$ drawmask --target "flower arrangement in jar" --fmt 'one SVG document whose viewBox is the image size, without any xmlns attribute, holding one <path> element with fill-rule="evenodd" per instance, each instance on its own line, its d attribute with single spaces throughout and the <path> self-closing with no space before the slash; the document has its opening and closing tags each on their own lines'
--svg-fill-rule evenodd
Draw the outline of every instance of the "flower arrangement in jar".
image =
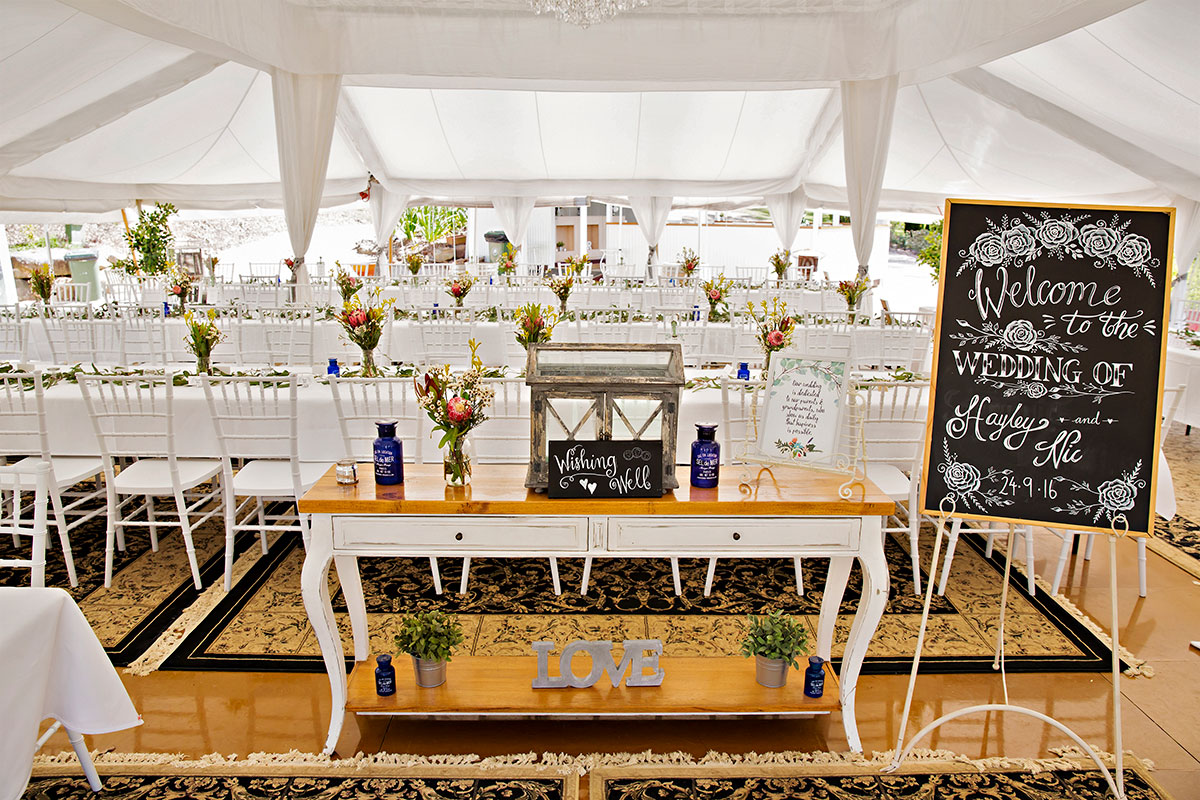
<svg viewBox="0 0 1200 800">
<path fill-rule="evenodd" d="M 560 314 L 564 316 L 567 312 L 567 303 L 574 285 L 574 276 L 571 274 L 560 274 L 547 279 L 546 284 L 550 290 L 559 301 L 560 307 Z"/>
<path fill-rule="evenodd" d="M 375 289 L 369 296 L 368 302 L 365 306 L 355 297 L 344 303 L 342 311 L 335 317 L 340 324 L 348 340 L 360 348 L 362 353 L 362 377 L 379 377 L 381 373 L 375 363 L 374 351 L 379 342 L 392 300 L 378 301 L 379 289 Z"/>
<path fill-rule="evenodd" d="M 734 283 L 722 273 L 712 279 L 703 282 L 701 286 L 710 307 L 709 316 L 709 321 L 728 321 L 728 297 Z"/>
<path fill-rule="evenodd" d="M 30 290 L 42 303 L 48 306 L 50 302 L 55 277 L 48 264 L 41 264 L 30 269 L 28 280 Z"/>
<path fill-rule="evenodd" d="M 776 297 L 769 302 L 763 300 L 757 309 L 754 302 L 748 303 L 747 309 L 755 322 L 757 336 L 765 355 L 764 378 L 768 373 L 772 353 L 784 349 L 790 345 L 796 326 L 796 320 L 787 313 L 787 304 Z"/>
<path fill-rule="evenodd" d="M 209 309 L 207 315 L 203 317 L 198 317 L 189 312 L 185 313 L 185 322 L 187 330 L 185 345 L 197 361 L 197 374 L 204 373 L 211 373 L 211 355 L 213 348 L 225 338 L 223 334 L 216 325 L 217 314 L 214 309 Z"/>
<path fill-rule="evenodd" d="M 684 277 L 691 278 L 700 266 L 700 258 L 694 251 L 687 247 L 684 247 L 680 254 L 678 262 Z"/>
<path fill-rule="evenodd" d="M 544 306 L 530 302 L 516 309 L 514 320 L 516 324 L 516 341 L 527 349 L 532 344 L 536 343 L 549 342 L 552 336 L 552 332 L 557 322 L 557 318 L 550 306 Z"/>
<path fill-rule="evenodd" d="M 473 287 L 474 279 L 465 273 L 450 278 L 445 284 L 446 292 L 454 299 L 456 308 L 463 306 L 463 302 Z"/>
<path fill-rule="evenodd" d="M 405 256 L 405 263 L 411 275 L 416 276 L 420 271 L 424 261 L 423 256 L 417 252 L 412 252 Z"/>
<path fill-rule="evenodd" d="M 471 351 L 471 368 L 460 374 L 453 374 L 448 365 L 413 380 L 419 403 L 431 420 L 433 430 L 442 433 L 438 446 L 442 450 L 444 479 L 449 486 L 464 486 L 470 483 L 472 467 L 470 453 L 467 444 L 467 434 L 487 420 L 486 410 L 494 400 L 494 389 L 483 384 L 483 365 L 477 353 L 479 343 L 472 338 L 469 343 Z"/>
<path fill-rule="evenodd" d="M 566 270 L 573 275 L 579 275 L 584 274 L 585 270 L 590 272 L 591 262 L 586 252 L 581 254 L 567 257 L 565 264 Z"/>
<path fill-rule="evenodd" d="M 791 254 L 789 249 L 782 249 L 770 256 L 769 263 L 773 270 L 778 280 L 784 280 L 791 261 Z"/>
<path fill-rule="evenodd" d="M 176 265 L 171 264 L 168 271 L 168 294 L 177 299 L 180 312 L 186 312 L 186 302 L 194 283 L 194 278 L 188 271 L 179 269 Z"/>
<path fill-rule="evenodd" d="M 837 292 L 846 300 L 849 320 L 853 324 L 855 320 L 855 311 L 859 301 L 870 287 L 870 285 L 865 276 L 859 276 L 852 280 L 841 280 L 837 287 Z"/>
<path fill-rule="evenodd" d="M 499 255 L 497 263 L 497 275 L 511 275 L 515 274 L 517 265 L 516 258 L 517 248 L 510 243 L 505 243 Z"/>
<path fill-rule="evenodd" d="M 348 304 L 361 287 L 361 282 L 356 275 L 341 269 L 340 262 L 335 262 L 338 269 L 335 275 L 335 284 L 341 297 L 343 304 Z"/>
</svg>

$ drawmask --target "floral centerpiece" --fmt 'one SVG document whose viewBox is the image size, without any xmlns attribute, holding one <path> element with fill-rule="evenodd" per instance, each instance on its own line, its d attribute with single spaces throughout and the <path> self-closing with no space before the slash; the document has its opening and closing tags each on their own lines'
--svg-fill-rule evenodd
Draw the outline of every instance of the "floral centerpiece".
<svg viewBox="0 0 1200 800">
<path fill-rule="evenodd" d="M 700 257 L 693 251 L 690 248 L 684 247 L 680 254 L 678 262 L 684 277 L 688 278 L 692 277 L 700 265 Z"/>
<path fill-rule="evenodd" d="M 335 283 L 340 294 L 343 304 L 349 303 L 356 293 L 361 287 L 361 281 L 353 274 L 340 269 L 340 262 L 335 262 L 339 268 L 335 275 Z"/>
<path fill-rule="evenodd" d="M 855 311 L 859 301 L 869 288 L 870 285 L 865 276 L 859 276 L 852 280 L 846 280 L 840 281 L 837 287 L 837 292 L 846 300 L 849 320 L 852 324 L 855 320 Z"/>
<path fill-rule="evenodd" d="M 378 303 L 379 289 L 375 289 L 370 295 L 367 305 L 363 305 L 356 296 L 344 303 L 342 310 L 336 317 L 348 339 L 362 350 L 362 376 L 367 377 L 379 377 L 381 373 L 375 363 L 374 351 L 381 337 L 388 310 L 393 301 L 389 299 Z"/>
<path fill-rule="evenodd" d="M 516 341 L 527 349 L 531 344 L 550 341 L 553 329 L 557 322 L 557 318 L 550 306 L 542 306 L 536 303 L 529 303 L 518 308 L 514 318 L 517 325 L 516 334 Z"/>
<path fill-rule="evenodd" d="M 478 342 L 472 338 L 469 343 L 471 350 L 471 368 L 462 374 L 453 374 L 448 365 L 414 380 L 419 405 L 425 410 L 433 424 L 433 430 L 442 434 L 438 447 L 442 450 L 444 477 L 447 485 L 462 486 L 470 484 L 472 467 L 470 453 L 467 447 L 467 434 L 488 419 L 485 412 L 494 398 L 494 389 L 482 384 L 483 366 L 477 354 Z"/>
<path fill-rule="evenodd" d="M 776 252 L 769 258 L 769 262 L 778 280 L 784 280 L 791 261 L 791 255 L 790 250 L 784 249 Z"/>
<path fill-rule="evenodd" d="M 702 282 L 702 290 L 710 306 L 709 321 L 724 321 L 728 319 L 728 295 L 734 283 L 722 273 L 715 278 Z"/>
<path fill-rule="evenodd" d="M 217 267 L 219 263 L 219 258 L 216 256 L 212 256 L 207 261 L 207 267 L 210 281 L 215 281 L 216 275 L 215 275 Z"/>
<path fill-rule="evenodd" d="M 283 258 L 283 263 L 288 269 L 291 275 L 290 280 L 295 281 L 297 265 L 296 259 L 290 258 Z"/>
<path fill-rule="evenodd" d="M 185 344 L 187 348 L 197 359 L 197 373 L 211 373 L 211 355 L 213 348 L 225 338 L 223 334 L 216 325 L 216 310 L 210 309 L 205 317 L 197 317 L 190 312 L 185 313 L 185 322 L 187 329 Z"/>
<path fill-rule="evenodd" d="M 417 252 L 413 252 L 405 256 L 405 263 L 411 275 L 415 276 L 419 273 L 424 261 L 423 256 Z"/>
<path fill-rule="evenodd" d="M 757 336 L 765 355 L 764 378 L 768 373 L 772 353 L 784 349 L 790 345 L 796 326 L 796 320 L 787 313 L 787 304 L 776 297 L 769 302 L 763 300 L 757 309 L 754 302 L 748 302 L 748 310 L 755 322 Z"/>
<path fill-rule="evenodd" d="M 453 277 L 448 280 L 445 285 L 446 292 L 454 299 L 456 307 L 462 307 L 464 300 L 471 290 L 474 283 L 474 279 L 465 273 Z"/>
<path fill-rule="evenodd" d="M 497 262 L 497 275 L 511 275 L 515 274 L 517 265 L 516 258 L 517 248 L 510 243 L 505 243 L 500 253 Z"/>
<path fill-rule="evenodd" d="M 584 274 L 585 270 L 590 272 L 591 263 L 586 252 L 582 254 L 570 256 L 565 260 L 565 266 L 568 272 L 573 275 L 579 275 Z"/>
<path fill-rule="evenodd" d="M 560 314 L 564 316 L 567 312 L 567 302 L 573 288 L 574 282 L 574 276 L 570 274 L 561 274 L 548 278 L 546 284 L 551 291 L 559 301 L 560 305 Z"/>
<path fill-rule="evenodd" d="M 48 306 L 50 302 L 55 277 L 48 264 L 41 264 L 30 269 L 28 280 L 30 290 L 42 303 Z"/>
<path fill-rule="evenodd" d="M 171 265 L 168 274 L 168 290 L 170 295 L 178 300 L 180 312 L 186 312 L 186 302 L 194 284 L 194 276 L 185 270 L 180 269 L 175 265 Z"/>
</svg>

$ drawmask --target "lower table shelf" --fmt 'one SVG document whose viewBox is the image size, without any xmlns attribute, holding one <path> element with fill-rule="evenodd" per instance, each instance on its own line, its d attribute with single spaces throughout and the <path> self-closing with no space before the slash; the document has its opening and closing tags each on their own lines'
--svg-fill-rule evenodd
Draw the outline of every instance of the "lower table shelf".
<svg viewBox="0 0 1200 800">
<path fill-rule="evenodd" d="M 396 657 L 397 693 L 383 698 L 375 694 L 374 657 L 356 664 L 349 678 L 346 710 L 361 714 L 410 715 L 614 716 L 657 715 L 801 715 L 826 714 L 840 709 L 838 679 L 828 662 L 823 697 L 814 699 L 803 695 L 803 671 L 790 670 L 788 685 L 777 689 L 763 687 L 755 681 L 755 660 L 737 657 L 660 657 L 665 679 L 660 687 L 612 687 L 607 676 L 589 688 L 533 689 L 531 683 L 536 674 L 535 656 L 460 656 L 448 663 L 447 682 L 436 688 L 418 688 L 415 683 L 408 656 Z"/>
</svg>

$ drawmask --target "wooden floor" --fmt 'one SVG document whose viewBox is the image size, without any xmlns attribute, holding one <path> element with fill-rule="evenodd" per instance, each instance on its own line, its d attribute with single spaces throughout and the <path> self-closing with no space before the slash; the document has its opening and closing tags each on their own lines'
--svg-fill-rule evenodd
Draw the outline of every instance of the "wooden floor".
<svg viewBox="0 0 1200 800">
<path fill-rule="evenodd" d="M 584 753 L 596 751 L 746 751 L 847 749 L 838 712 L 814 720 L 637 721 L 541 721 L 431 722 L 410 719 L 348 716 L 338 747 L 339 755 L 381 751 L 423 754 L 454 752 L 487 755 L 533 751 Z M 91 748 L 157 752 L 245 754 L 257 751 L 318 751 L 328 723 L 329 693 L 325 675 L 159 671 L 146 677 L 121 676 L 147 722 L 138 729 L 88 738 Z M 1125 746 L 1158 765 L 1157 779 L 1180 800 L 1200 799 L 1200 652 L 1189 649 L 1189 640 L 1200 639 L 1200 582 L 1150 552 L 1148 568 L 1149 596 L 1139 601 L 1134 543 L 1122 540 L 1118 550 L 1122 642 L 1156 669 L 1153 679 L 1122 679 Z M 1096 746 L 1112 751 L 1111 682 L 1106 674 L 1010 675 L 1011 701 L 1053 715 Z M 1028 717 L 1010 714 L 960 719 L 938 730 L 928 745 L 974 756 L 1038 757 L 1070 742 L 1066 737 Z M 1002 701 L 999 677 L 992 674 L 921 677 L 909 734 L 945 712 L 967 705 Z M 893 748 L 908 676 L 868 676 L 859 680 L 858 724 L 866 751 Z M 1107 625 L 1109 610 L 1107 546 L 1098 546 L 1090 564 L 1078 556 L 1069 566 L 1067 595 L 1095 619 Z M 1047 536 L 1038 540 L 1038 573 L 1044 573 L 1057 552 L 1057 540 Z M 61 731 L 42 752 L 69 749 Z"/>
</svg>

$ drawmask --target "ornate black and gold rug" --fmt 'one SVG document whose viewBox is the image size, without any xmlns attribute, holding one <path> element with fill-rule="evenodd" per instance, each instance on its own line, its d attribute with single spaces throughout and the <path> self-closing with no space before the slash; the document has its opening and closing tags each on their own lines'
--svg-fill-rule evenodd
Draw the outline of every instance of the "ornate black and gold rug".
<svg viewBox="0 0 1200 800">
<path fill-rule="evenodd" d="M 881 774 L 880 762 L 860 765 L 817 764 L 799 765 L 780 764 L 724 766 L 599 768 L 591 774 L 591 800 L 789 800 L 796 798 L 919 800 L 1103 800 L 1112 796 L 1102 772 L 1092 762 L 1059 760 L 1027 762 L 1024 766 L 988 765 L 984 762 L 968 763 L 938 760 L 909 762 L 894 774 Z M 1171 800 L 1170 795 L 1159 786 L 1136 759 L 1123 772 L 1127 800 Z"/>
<path fill-rule="evenodd" d="M 1161 518 L 1156 518 L 1155 536 L 1147 540 L 1147 547 L 1196 577 L 1200 577 L 1200 525 L 1188 518 L 1177 515 L 1169 522 Z"/>
<path fill-rule="evenodd" d="M 71 531 L 71 544 L 79 586 L 71 588 L 56 529 L 52 525 L 47 543 L 46 585 L 64 589 L 75 599 L 116 667 L 130 664 L 163 633 L 200 594 L 193 583 L 179 528 L 160 527 L 158 552 L 152 552 L 146 529 L 132 529 L 126 532 L 126 551 L 115 551 L 112 586 L 104 588 L 105 520 L 101 515 Z M 192 533 L 204 586 L 212 584 L 223 572 L 224 529 L 222 523 L 210 521 Z M 1 536 L 0 557 L 29 558 L 29 539 L 15 547 L 10 536 Z M 31 576 L 27 570 L 6 570 L 0 573 L 0 586 L 29 586 Z M 239 552 L 252 544 L 254 536 L 245 536 L 238 542 Z"/>
<path fill-rule="evenodd" d="M 460 615 L 467 636 L 462 652 L 474 655 L 525 655 L 534 640 L 662 638 L 667 655 L 722 656 L 738 654 L 745 615 L 779 609 L 802 618 L 814 640 L 828 561 L 804 559 L 805 595 L 797 595 L 791 560 L 720 560 L 711 597 L 703 597 L 705 560 L 682 560 L 683 596 L 675 596 L 666 559 L 598 559 L 595 565 L 588 596 L 579 595 L 582 559 L 559 560 L 563 594 L 554 595 L 545 559 L 482 559 L 473 561 L 467 593 L 459 595 L 460 559 L 440 559 L 445 594 L 435 595 L 427 559 L 367 558 L 359 560 L 369 616 L 372 652 L 394 652 L 392 639 L 402 614 L 419 609 L 439 609 Z M 298 587 L 304 551 L 295 537 L 283 537 L 250 570 L 159 667 L 165 669 L 321 672 L 323 667 L 317 643 L 308 623 Z M 987 560 L 975 535 L 963 533 L 946 595 L 935 599 L 921 667 L 925 673 L 991 671 L 1003 567 L 998 555 Z M 1009 671 L 1102 671 L 1108 669 L 1109 650 L 1074 615 L 1043 592 L 1028 598 L 1015 575 L 1009 597 L 1006 648 Z M 909 671 L 923 600 L 912 593 L 910 560 L 903 541 L 892 539 L 886 549 L 892 581 L 888 605 L 867 657 L 865 672 L 902 673 Z M 850 577 L 835 634 L 834 657 L 839 658 L 862 585 L 856 566 Z M 344 603 L 338 590 L 333 602 L 347 648 L 350 643 Z"/>
</svg>

